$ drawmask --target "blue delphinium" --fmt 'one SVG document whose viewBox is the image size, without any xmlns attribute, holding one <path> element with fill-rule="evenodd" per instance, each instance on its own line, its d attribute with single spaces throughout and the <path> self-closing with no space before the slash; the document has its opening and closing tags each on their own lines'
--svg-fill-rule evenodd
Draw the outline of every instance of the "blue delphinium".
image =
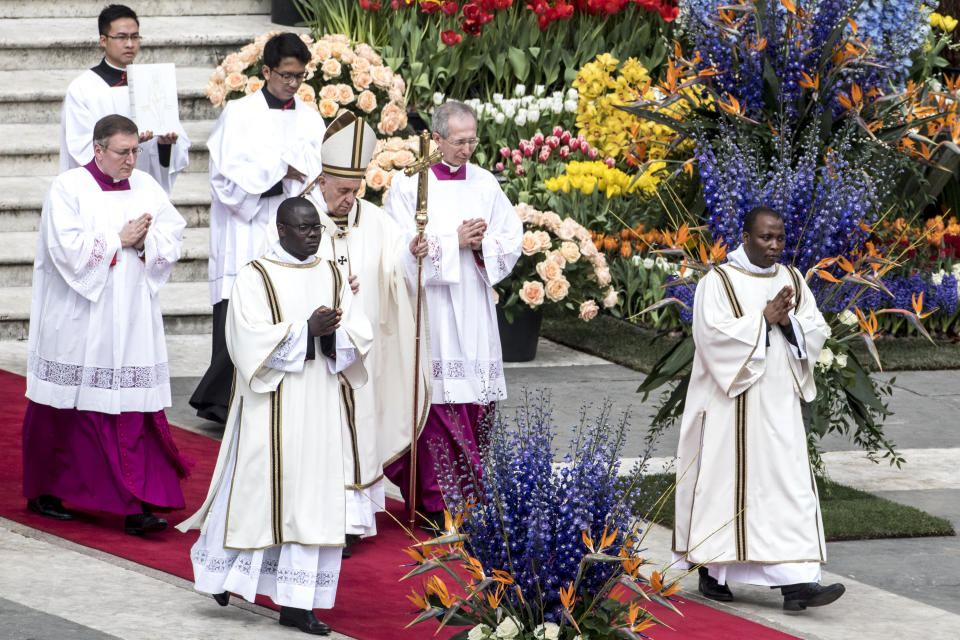
<svg viewBox="0 0 960 640">
<path fill-rule="evenodd" d="M 884 68 L 878 70 L 876 82 L 882 86 L 891 85 L 900 89 L 904 84 L 912 64 L 911 55 L 923 45 L 930 31 L 929 16 L 939 4 L 934 0 L 862 0 L 852 14 L 858 28 L 857 35 L 861 41 L 869 41 L 872 53 Z"/>
<path fill-rule="evenodd" d="M 831 295 L 822 310 L 837 313 L 854 305 L 864 312 L 886 309 L 901 309 L 912 310 L 913 300 L 923 294 L 925 312 L 937 308 L 936 314 L 950 316 L 956 313 L 958 297 L 957 286 L 957 278 L 951 274 L 945 274 L 939 284 L 935 283 L 929 274 L 914 273 L 908 276 L 890 276 L 881 279 L 883 283 L 893 297 L 880 290 L 870 289 L 864 291 L 862 286 L 850 283 L 842 285 L 839 295 Z M 835 286 L 816 277 L 810 284 L 815 293 L 821 293 Z"/>
<path fill-rule="evenodd" d="M 581 410 L 581 423 L 560 468 L 554 470 L 552 436 L 555 427 L 548 395 L 541 390 L 531 399 L 526 392 L 513 420 L 507 420 L 499 410 L 490 419 L 484 443 L 482 476 L 475 491 L 464 491 L 472 477 L 461 458 L 458 464 L 444 463 L 441 482 L 447 504 L 452 513 L 465 514 L 461 531 L 469 536 L 468 549 L 488 573 L 496 568 L 510 573 L 529 605 L 538 610 L 543 620 L 558 622 L 562 606 L 559 589 L 574 581 L 586 551 L 582 538 L 582 531 L 598 542 L 605 531 L 619 530 L 611 553 L 616 554 L 630 529 L 631 511 L 640 489 L 627 487 L 617 477 L 628 424 L 626 414 L 618 423 L 610 424 L 610 405 L 604 405 L 593 420 L 587 420 L 585 408 Z M 597 592 L 619 565 L 591 564 L 581 581 L 582 590 Z M 508 589 L 505 595 L 516 605 L 521 604 L 516 593 Z"/>
</svg>

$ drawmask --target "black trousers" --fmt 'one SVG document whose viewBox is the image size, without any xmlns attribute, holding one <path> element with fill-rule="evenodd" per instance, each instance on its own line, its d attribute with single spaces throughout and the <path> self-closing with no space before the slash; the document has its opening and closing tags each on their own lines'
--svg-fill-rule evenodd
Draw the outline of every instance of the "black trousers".
<svg viewBox="0 0 960 640">
<path fill-rule="evenodd" d="M 222 424 L 226 422 L 234 373 L 234 366 L 230 358 L 225 341 L 225 325 L 228 300 L 222 300 L 213 306 L 212 349 L 210 365 L 188 402 L 196 410 L 199 417 Z"/>
</svg>

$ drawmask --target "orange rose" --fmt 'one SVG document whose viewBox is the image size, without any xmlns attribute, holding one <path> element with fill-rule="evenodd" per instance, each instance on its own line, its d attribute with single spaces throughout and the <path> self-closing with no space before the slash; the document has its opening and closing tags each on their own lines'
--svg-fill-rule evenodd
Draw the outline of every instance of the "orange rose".
<svg viewBox="0 0 960 640">
<path fill-rule="evenodd" d="M 222 85 L 208 85 L 206 94 L 213 106 L 218 107 L 223 105 L 226 97 L 224 89 Z"/>
<path fill-rule="evenodd" d="M 521 251 L 523 255 L 534 255 L 539 249 L 539 242 L 531 231 L 526 231 L 523 235 Z"/>
<path fill-rule="evenodd" d="M 330 44 L 323 41 L 321 41 L 314 44 L 311 48 L 312 61 L 319 65 L 331 58 L 332 54 Z"/>
<path fill-rule="evenodd" d="M 264 81 L 258 77 L 253 77 L 248 78 L 247 85 L 245 90 L 247 94 L 254 93 L 260 90 L 264 86 Z"/>
<path fill-rule="evenodd" d="M 345 84 L 341 84 L 337 85 L 338 92 L 337 95 L 337 102 L 342 105 L 351 104 L 355 99 L 355 94 L 351 87 Z"/>
<path fill-rule="evenodd" d="M 223 83 L 226 77 L 227 73 L 222 65 L 216 68 L 209 78 L 209 82 L 216 83 Z"/>
<path fill-rule="evenodd" d="M 361 56 L 357 56 L 354 60 L 351 65 L 351 71 L 359 73 L 368 72 L 371 70 L 372 66 L 369 60 Z"/>
<path fill-rule="evenodd" d="M 299 87 L 295 95 L 302 101 L 306 103 L 312 103 L 316 101 L 315 91 L 314 91 L 313 87 L 305 83 Z"/>
<path fill-rule="evenodd" d="M 575 236 L 579 226 L 573 219 L 569 218 L 562 219 L 562 221 L 557 229 L 557 235 L 563 240 L 572 240 Z"/>
<path fill-rule="evenodd" d="M 324 79 L 328 80 L 332 78 L 340 76 L 342 69 L 341 63 L 337 59 L 330 58 L 323 62 L 320 68 L 323 74 Z"/>
<path fill-rule="evenodd" d="M 359 72 L 355 71 L 351 71 L 351 80 L 355 88 L 361 90 L 365 90 L 369 88 L 372 83 L 372 78 L 369 72 Z"/>
<path fill-rule="evenodd" d="M 395 168 L 403 168 L 413 163 L 415 159 L 413 153 L 405 149 L 401 149 L 394 154 L 393 160 Z"/>
<path fill-rule="evenodd" d="M 369 62 L 372 66 L 377 66 L 382 64 L 382 59 L 368 43 L 360 43 L 355 48 L 356 54 Z"/>
<path fill-rule="evenodd" d="M 543 304 L 545 292 L 544 285 L 538 281 L 524 281 L 518 295 L 522 301 L 532 308 L 535 308 Z"/>
<path fill-rule="evenodd" d="M 387 173 L 382 169 L 374 164 L 369 164 L 365 177 L 365 181 L 369 188 L 376 191 L 380 191 L 387 185 L 388 179 Z"/>
<path fill-rule="evenodd" d="M 391 135 L 398 130 L 406 126 L 406 113 L 394 104 L 390 103 L 385 106 L 381 113 L 381 118 L 377 128 L 382 133 L 386 135 Z"/>
<path fill-rule="evenodd" d="M 248 64 L 245 64 L 238 53 L 231 53 L 226 57 L 222 63 L 221 63 L 227 74 L 238 73 L 244 70 Z"/>
<path fill-rule="evenodd" d="M 321 99 L 318 104 L 318 109 L 321 116 L 328 119 L 334 117 L 338 110 L 338 106 L 335 101 L 327 99 Z"/>
<path fill-rule="evenodd" d="M 551 281 L 562 277 L 562 268 L 557 265 L 554 261 L 547 259 L 536 265 L 536 271 L 540 277 L 546 281 L 547 281 L 548 288 Z"/>
<path fill-rule="evenodd" d="M 404 142 L 402 138 L 398 137 L 390 137 L 385 141 L 384 145 L 384 149 L 394 152 L 400 151 L 404 149 Z"/>
<path fill-rule="evenodd" d="M 576 262 L 580 256 L 580 251 L 576 243 L 571 241 L 566 241 L 561 244 L 561 246 L 559 250 L 562 256 L 569 262 Z"/>
<path fill-rule="evenodd" d="M 392 87 L 394 75 L 392 71 L 389 67 L 381 66 L 375 66 L 370 70 L 373 82 L 376 86 L 385 89 L 389 89 Z"/>
<path fill-rule="evenodd" d="M 376 164 L 385 170 L 389 170 L 395 168 L 394 157 L 395 156 L 394 152 L 385 150 L 375 156 L 376 160 Z"/>
<path fill-rule="evenodd" d="M 252 43 L 243 47 L 238 54 L 239 60 L 244 63 L 244 68 L 254 63 L 260 56 L 260 52 L 256 46 Z"/>
<path fill-rule="evenodd" d="M 589 321 L 596 317 L 599 311 L 599 308 L 597 304 L 594 300 L 587 300 L 580 305 L 579 314 L 580 319 L 584 321 Z"/>
<path fill-rule="evenodd" d="M 551 249 L 552 244 L 552 240 L 550 236 L 547 232 L 540 230 L 534 231 L 534 236 L 538 239 L 540 251 L 547 251 Z"/>
<path fill-rule="evenodd" d="M 570 285 L 566 278 L 561 275 L 559 278 L 549 280 L 546 284 L 545 292 L 548 298 L 554 302 L 558 302 L 564 299 L 568 294 Z"/>
<path fill-rule="evenodd" d="M 558 250 L 548 251 L 546 255 L 548 259 L 557 264 L 558 267 L 563 268 L 566 266 L 566 260 Z"/>
<path fill-rule="evenodd" d="M 319 100 L 329 100 L 336 101 L 339 93 L 336 85 L 326 85 L 321 88 L 319 94 Z"/>
<path fill-rule="evenodd" d="M 359 94 L 357 100 L 357 104 L 360 109 L 366 113 L 369 113 L 376 109 L 377 105 L 376 97 L 371 91 L 367 90 Z"/>
<path fill-rule="evenodd" d="M 580 245 L 580 250 L 582 255 L 591 260 L 598 255 L 598 250 L 595 244 L 591 241 L 583 241 Z"/>
<path fill-rule="evenodd" d="M 349 47 L 345 47 L 340 53 L 338 57 L 343 63 L 352 65 L 356 61 L 358 57 Z"/>
<path fill-rule="evenodd" d="M 241 91 L 245 88 L 247 81 L 247 76 L 239 72 L 234 71 L 228 74 L 225 80 L 226 88 L 231 91 Z"/>
</svg>

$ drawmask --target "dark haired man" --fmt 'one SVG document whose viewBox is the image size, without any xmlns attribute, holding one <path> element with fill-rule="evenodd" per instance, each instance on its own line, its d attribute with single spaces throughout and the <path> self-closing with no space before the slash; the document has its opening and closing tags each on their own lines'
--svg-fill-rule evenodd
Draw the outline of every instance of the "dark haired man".
<svg viewBox="0 0 960 640">
<path fill-rule="evenodd" d="M 59 521 L 72 519 L 61 500 L 85 509 L 126 515 L 125 532 L 136 535 L 163 530 L 167 522 L 151 513 L 151 508 L 178 509 L 185 506 L 178 479 L 185 469 L 173 443 L 163 409 L 171 404 L 168 361 L 158 294 L 180 256 L 184 222 L 157 181 L 135 167 L 139 143 L 137 125 L 122 115 L 110 115 L 97 122 L 93 130 L 94 158 L 84 166 L 67 171 L 55 179 L 44 201 L 33 279 L 26 395 L 30 399 L 23 424 L 24 492 L 30 510 Z"/>
<path fill-rule="evenodd" d="M 126 71 L 126 67 L 133 62 L 139 51 L 141 39 L 137 14 L 125 5 L 111 4 L 104 8 L 98 18 L 99 42 L 104 51 L 104 57 L 98 65 L 78 76 L 69 86 L 62 108 L 60 144 L 60 172 L 87 164 L 93 157 L 92 132 L 94 124 L 104 116 L 116 114 L 132 117 Z M 178 126 L 178 130 L 169 132 L 140 131 L 139 136 L 141 151 L 136 160 L 137 168 L 151 175 L 169 195 L 177 174 L 187 167 L 190 142 L 182 128 Z"/>
<path fill-rule="evenodd" d="M 818 496 L 808 457 L 800 401 L 815 398 L 814 365 L 829 333 L 814 297 L 800 273 L 792 266 L 778 264 L 785 242 L 784 221 L 775 210 L 759 206 L 748 213 L 743 224 L 742 245 L 728 255 L 728 261 L 707 273 L 699 282 L 694 299 L 693 332 L 696 349 L 681 427 L 677 459 L 678 478 L 673 550 L 681 566 L 700 565 L 700 592 L 710 599 L 728 601 L 734 598 L 726 583 L 732 581 L 781 588 L 784 610 L 791 613 L 833 602 L 844 593 L 843 585 L 820 586 L 819 581 L 826 554 Z"/>
<path fill-rule="evenodd" d="M 219 604 L 226 605 L 231 591 L 253 603 L 257 594 L 267 595 L 281 607 L 279 623 L 311 634 L 326 635 L 331 629 L 315 617 L 312 609 L 333 607 L 345 537 L 344 447 L 348 447 L 341 415 L 340 394 L 364 384 L 368 378 L 364 360 L 372 343 L 372 330 L 346 279 L 333 262 L 316 256 L 325 229 L 314 205 L 304 198 L 290 198 L 281 203 L 275 217 L 279 239 L 262 257 L 239 269 L 227 313 L 227 347 L 236 365 L 236 385 L 220 451 L 206 501 L 196 514 L 177 527 L 182 530 L 199 527 L 203 532 L 191 550 L 196 590 L 213 595 Z"/>
<path fill-rule="evenodd" d="M 300 37 L 292 33 L 281 33 L 272 37 L 264 46 L 262 73 L 266 81 L 262 90 L 229 102 L 217 122 L 209 139 L 211 187 L 210 247 L 209 270 L 210 298 L 213 309 L 213 334 L 211 364 L 189 401 L 200 417 L 221 423 L 225 421 L 233 375 L 233 366 L 227 353 L 223 331 L 227 305 L 236 275 L 242 267 L 262 254 L 267 247 L 269 231 L 275 222 L 277 207 L 285 198 L 296 195 L 303 189 L 306 177 L 315 178 L 320 172 L 320 157 L 325 125 L 315 108 L 302 102 L 296 94 L 305 77 L 305 69 L 312 56 Z"/>
</svg>

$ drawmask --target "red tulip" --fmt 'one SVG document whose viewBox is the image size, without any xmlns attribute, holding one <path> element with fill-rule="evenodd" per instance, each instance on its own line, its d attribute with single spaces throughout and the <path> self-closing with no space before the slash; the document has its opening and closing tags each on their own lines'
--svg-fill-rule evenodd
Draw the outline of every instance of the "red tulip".
<svg viewBox="0 0 960 640">
<path fill-rule="evenodd" d="M 458 33 L 452 30 L 447 30 L 441 33 L 441 40 L 446 46 L 450 47 L 454 46 L 458 44 L 462 41 L 462 36 Z"/>
</svg>

